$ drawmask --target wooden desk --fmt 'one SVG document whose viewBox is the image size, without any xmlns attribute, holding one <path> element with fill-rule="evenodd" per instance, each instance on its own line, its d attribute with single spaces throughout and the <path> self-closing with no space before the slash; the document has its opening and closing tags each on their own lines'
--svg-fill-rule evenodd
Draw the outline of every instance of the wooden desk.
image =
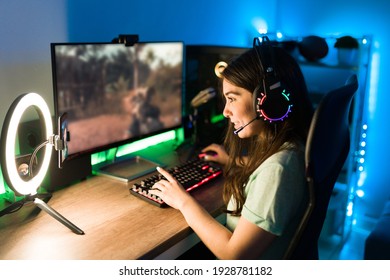
<svg viewBox="0 0 390 280">
<path fill-rule="evenodd" d="M 85 235 L 78 235 L 32 204 L 23 206 L 20 211 L 0 217 L 0 259 L 86 259 L 90 260 L 109 259 L 121 260 L 126 259 L 151 259 L 156 258 L 177 244 L 194 234 L 187 224 L 180 212 L 172 208 L 160 208 L 150 204 L 130 194 L 128 189 L 130 184 L 119 182 L 110 178 L 99 176 L 94 176 L 86 180 L 55 192 L 47 204 L 53 208 L 85 232 Z M 192 192 L 195 198 L 215 217 L 221 214 L 222 200 L 221 196 L 223 179 L 218 179 L 212 183 Z"/>
</svg>

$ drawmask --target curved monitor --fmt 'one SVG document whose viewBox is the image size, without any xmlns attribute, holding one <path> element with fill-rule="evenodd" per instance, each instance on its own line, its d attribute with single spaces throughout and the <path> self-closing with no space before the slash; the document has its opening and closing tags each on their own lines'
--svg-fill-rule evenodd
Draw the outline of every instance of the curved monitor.
<svg viewBox="0 0 390 280">
<path fill-rule="evenodd" d="M 182 123 L 183 55 L 184 42 L 146 42 L 128 46 L 112 43 L 51 43 L 54 98 L 56 116 L 67 113 L 67 128 L 69 132 L 70 140 L 67 144 L 67 150 L 66 159 L 71 159 L 76 157 L 94 153 L 118 146 L 140 139 L 180 127 Z"/>
</svg>

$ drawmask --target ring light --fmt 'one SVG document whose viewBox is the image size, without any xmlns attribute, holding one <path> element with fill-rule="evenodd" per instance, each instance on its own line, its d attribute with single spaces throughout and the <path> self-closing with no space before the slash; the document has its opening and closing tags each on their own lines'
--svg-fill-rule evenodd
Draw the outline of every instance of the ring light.
<svg viewBox="0 0 390 280">
<path fill-rule="evenodd" d="M 38 197 L 37 191 L 44 179 L 48 170 L 52 153 L 52 145 L 58 150 L 65 150 L 66 144 L 62 143 L 63 139 L 59 139 L 59 136 L 53 134 L 53 126 L 50 111 L 44 99 L 38 93 L 28 93 L 21 95 L 15 99 L 7 113 L 5 119 L 2 129 L 1 140 L 1 166 L 3 171 L 3 175 L 9 187 L 18 194 L 26 197 L 3 210 L 0 211 L 0 216 L 11 213 L 19 209 L 27 201 L 32 201 L 41 209 L 45 211 L 54 218 L 77 234 L 84 234 L 84 232 L 48 205 Z M 16 138 L 19 124 L 24 113 L 30 106 L 35 108 L 41 120 L 43 119 L 46 135 L 46 141 L 37 147 L 30 157 L 34 159 L 35 154 L 41 147 L 45 147 L 44 155 L 41 166 L 38 173 L 33 177 L 31 172 L 27 173 L 28 177 L 25 181 L 19 174 L 15 159 L 16 143 Z"/>
<path fill-rule="evenodd" d="M 3 138 L 5 138 L 5 157 L 1 164 L 2 167 L 5 172 L 5 176 L 10 187 L 16 192 L 22 195 L 35 195 L 46 174 L 49 167 L 52 152 L 52 148 L 50 145 L 46 145 L 43 161 L 39 172 L 32 178 L 26 181 L 21 178 L 19 174 L 15 159 L 15 146 L 18 126 L 25 111 L 30 107 L 34 106 L 41 118 L 43 118 L 46 132 L 46 139 L 49 139 L 53 132 L 53 128 L 50 111 L 46 103 L 42 97 L 35 93 L 30 93 L 19 96 L 14 102 L 8 112 L 5 121 L 6 126 L 3 130 Z"/>
</svg>

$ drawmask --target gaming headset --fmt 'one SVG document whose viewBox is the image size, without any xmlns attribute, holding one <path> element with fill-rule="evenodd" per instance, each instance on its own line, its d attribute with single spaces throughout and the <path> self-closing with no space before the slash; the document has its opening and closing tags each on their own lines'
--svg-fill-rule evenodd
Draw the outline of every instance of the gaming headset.
<svg viewBox="0 0 390 280">
<path fill-rule="evenodd" d="M 282 83 L 274 66 L 274 53 L 273 48 L 267 36 L 263 36 L 261 42 L 258 37 L 254 37 L 253 47 L 255 50 L 265 77 L 260 81 L 253 94 L 253 101 L 257 116 L 257 119 L 262 119 L 267 122 L 271 123 L 283 121 L 291 111 L 292 104 L 289 90 Z"/>
</svg>

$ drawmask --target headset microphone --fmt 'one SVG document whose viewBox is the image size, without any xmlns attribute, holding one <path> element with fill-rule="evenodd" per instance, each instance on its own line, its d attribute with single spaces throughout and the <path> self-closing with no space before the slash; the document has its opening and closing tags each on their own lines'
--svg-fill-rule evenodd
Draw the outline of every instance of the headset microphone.
<svg viewBox="0 0 390 280">
<path fill-rule="evenodd" d="M 246 124 L 242 126 L 235 130 L 234 129 L 234 134 L 236 135 L 243 130 L 243 129 L 254 121 L 259 119 L 258 115 L 257 117 L 256 117 Z"/>
</svg>

